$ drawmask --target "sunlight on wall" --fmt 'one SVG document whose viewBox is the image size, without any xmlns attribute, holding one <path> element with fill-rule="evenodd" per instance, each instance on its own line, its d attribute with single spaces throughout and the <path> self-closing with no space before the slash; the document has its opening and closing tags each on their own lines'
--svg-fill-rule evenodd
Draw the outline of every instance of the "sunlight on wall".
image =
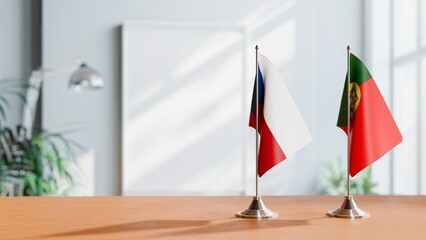
<svg viewBox="0 0 426 240">
<path fill-rule="evenodd" d="M 129 50 L 124 49 L 126 61 L 125 74 L 128 78 L 128 94 L 127 127 L 125 131 L 125 157 L 123 166 L 123 194 L 254 194 L 254 175 L 254 131 L 247 124 L 253 84 L 255 55 L 254 45 L 259 44 L 261 53 L 271 60 L 282 76 L 287 85 L 297 81 L 295 77 L 296 23 L 294 8 L 295 1 L 272 1 L 261 5 L 234 26 L 218 25 L 200 27 L 198 22 L 193 27 L 162 24 L 146 25 L 137 30 L 132 26 L 126 26 L 133 36 L 124 41 Z M 288 160 L 274 168 L 262 178 L 262 190 L 268 194 L 281 194 L 289 184 L 282 186 L 282 182 L 290 182 L 295 180 L 300 163 L 295 161 L 296 156 L 290 156 Z"/>
<path fill-rule="evenodd" d="M 155 54 L 147 54 L 147 50 L 141 42 L 148 41 L 143 25 L 141 31 L 128 38 L 129 51 L 127 55 L 129 59 L 129 92 L 128 127 L 126 133 L 126 150 L 129 157 L 125 159 L 123 193 L 129 194 L 241 194 L 242 178 L 241 174 L 242 158 L 242 147 L 243 141 L 241 137 L 242 99 L 242 37 L 241 32 L 215 29 L 211 30 L 193 28 L 173 29 L 173 27 L 154 30 L 149 29 L 148 38 L 156 37 L 166 48 L 157 49 Z M 148 93 L 145 98 L 138 96 L 145 95 L 145 91 Z M 151 68 L 153 62 L 159 62 Z M 142 66 L 151 66 L 147 68 L 140 67 L 142 62 Z M 166 59 L 163 54 L 168 54 Z"/>
<path fill-rule="evenodd" d="M 242 40 L 241 34 L 235 33 L 235 28 L 230 30 L 230 32 L 216 33 L 198 46 L 197 49 L 192 49 L 185 58 L 180 60 L 174 68 L 172 72 L 172 76 L 175 80 L 186 76 L 190 74 L 210 61 L 212 57 L 224 52 L 229 51 L 229 48 L 237 44 L 241 44 Z M 226 28 L 226 26 L 221 26 L 216 26 L 222 31 L 224 31 L 220 28 Z M 243 31 L 243 28 L 240 29 Z"/>
<path fill-rule="evenodd" d="M 283 17 L 283 14 L 287 15 L 289 11 L 291 11 L 295 4 L 294 0 L 289 0 L 285 1 L 271 1 L 265 2 L 257 7 L 256 10 L 249 14 L 246 18 L 243 19 L 238 23 L 247 26 L 248 31 L 252 32 L 264 26 L 269 24 L 274 21 Z"/>
</svg>

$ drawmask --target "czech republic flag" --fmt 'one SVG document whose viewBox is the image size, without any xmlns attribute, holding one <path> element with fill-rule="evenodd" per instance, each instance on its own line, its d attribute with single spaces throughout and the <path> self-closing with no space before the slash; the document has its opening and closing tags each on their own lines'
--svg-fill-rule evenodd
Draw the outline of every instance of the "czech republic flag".
<svg viewBox="0 0 426 240">
<path fill-rule="evenodd" d="M 299 111 L 284 82 L 277 71 L 269 60 L 259 53 L 259 59 L 258 78 L 259 82 L 258 87 L 258 105 L 259 103 L 258 132 L 260 135 L 260 145 L 258 163 L 258 175 L 261 176 L 274 166 L 299 150 L 311 141 L 311 135 Z M 254 88 L 251 107 L 249 126 L 256 128 L 256 88 Z"/>
</svg>

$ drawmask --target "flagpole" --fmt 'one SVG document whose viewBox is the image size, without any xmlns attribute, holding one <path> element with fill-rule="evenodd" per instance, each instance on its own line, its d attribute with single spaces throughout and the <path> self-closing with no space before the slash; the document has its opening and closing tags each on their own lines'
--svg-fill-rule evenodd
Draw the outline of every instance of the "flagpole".
<svg viewBox="0 0 426 240">
<path fill-rule="evenodd" d="M 348 218 L 354 219 L 357 218 L 369 218 L 370 214 L 360 209 L 355 202 L 352 195 L 350 195 L 350 166 L 351 160 L 350 156 L 351 150 L 351 108 L 350 110 L 351 105 L 350 86 L 351 81 L 350 51 L 350 46 L 347 46 L 347 77 L 346 84 L 347 90 L 346 88 L 347 94 L 347 194 L 343 202 L 340 207 L 334 210 L 327 212 L 327 215 L 331 217 Z"/>
<path fill-rule="evenodd" d="M 255 97 L 256 99 L 256 148 L 256 152 L 255 150 L 256 158 L 256 174 L 255 172 L 256 179 L 255 188 L 256 198 L 260 197 L 259 196 L 258 188 L 259 176 L 258 172 L 259 160 L 259 131 L 258 133 L 259 127 L 259 101 L 258 96 L 259 98 L 259 83 L 258 79 L 259 65 L 258 55 L 259 49 L 258 45 L 255 46 L 256 56 L 256 68 L 255 66 L 256 71 L 255 75 L 256 91 Z"/>
<path fill-rule="evenodd" d="M 350 78 L 351 74 L 350 69 L 350 47 L 348 44 L 347 49 L 347 99 L 347 148 L 347 195 L 349 198 L 350 194 L 350 162 L 351 134 L 351 111 L 350 106 L 351 106 L 350 85 L 351 80 Z"/>
<path fill-rule="evenodd" d="M 277 213 L 272 211 L 266 207 L 261 198 L 259 194 L 258 184 L 259 182 L 259 176 L 258 172 L 259 164 L 259 131 L 258 133 L 259 127 L 259 53 L 259 49 L 258 45 L 255 46 L 256 56 L 256 65 L 255 70 L 256 68 L 255 79 L 255 95 L 256 101 L 255 99 L 256 109 L 256 133 L 255 131 L 256 137 L 256 170 L 255 177 L 256 175 L 255 188 L 255 195 L 252 200 L 248 208 L 236 213 L 236 217 L 245 218 L 254 218 L 258 219 L 267 218 L 275 218 L 279 215 Z"/>
</svg>

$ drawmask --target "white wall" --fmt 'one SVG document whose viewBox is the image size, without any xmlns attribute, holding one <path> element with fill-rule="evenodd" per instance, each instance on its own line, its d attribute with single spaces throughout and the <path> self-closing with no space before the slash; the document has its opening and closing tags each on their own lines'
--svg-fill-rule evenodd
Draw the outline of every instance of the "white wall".
<svg viewBox="0 0 426 240">
<path fill-rule="evenodd" d="M 403 137 L 403 141 L 391 153 L 386 155 L 373 166 L 374 179 L 379 183 L 378 192 L 382 194 L 410 195 L 415 194 L 424 194 L 426 190 L 426 166 L 423 162 L 426 136 L 424 127 L 426 112 L 425 98 L 423 93 L 426 89 L 424 82 L 425 77 L 422 73 L 421 60 L 425 55 L 425 50 L 422 53 L 421 34 L 426 32 L 426 24 L 421 23 L 422 9 L 416 4 L 421 4 L 424 9 L 426 5 L 424 1 L 393 1 L 380 0 L 367 2 L 364 9 L 368 10 L 366 17 L 369 24 L 366 27 L 366 51 L 369 66 L 373 76 L 391 110 Z"/>
<path fill-rule="evenodd" d="M 0 79 L 7 78 L 26 80 L 29 76 L 31 69 L 31 17 L 30 0 L 0 0 Z M 22 102 L 21 102 L 15 98 L 10 98 L 12 103 L 11 108 L 8 112 L 8 118 L 7 125 L 14 128 L 16 123 L 20 123 L 22 112 Z"/>
<path fill-rule="evenodd" d="M 262 47 L 262 53 L 269 57 L 282 74 L 313 135 L 313 142 L 299 153 L 273 169 L 261 179 L 262 194 L 314 194 L 322 160 L 333 159 L 338 155 L 344 156 L 345 148 L 345 135 L 335 126 L 346 68 L 346 46 L 350 44 L 354 52 L 362 57 L 363 48 L 362 39 L 362 2 L 356 0 L 350 1 L 328 0 L 268 1 L 255 0 L 245 1 L 207 1 L 185 0 L 178 1 L 98 0 L 76 0 L 72 1 L 60 0 L 43 0 L 43 61 L 45 66 L 60 66 L 72 63 L 78 55 L 98 70 L 107 81 L 105 89 L 98 92 L 83 92 L 78 95 L 66 89 L 68 76 L 59 76 L 45 82 L 43 100 L 43 126 L 49 127 L 75 121 L 81 122 L 88 126 L 88 130 L 76 134 L 74 138 L 88 148 L 89 156 L 94 156 L 94 168 L 88 173 L 94 175 L 95 186 L 94 193 L 98 195 L 114 195 L 120 193 L 120 85 L 121 77 L 120 62 L 120 25 L 126 20 L 213 22 L 247 25 L 249 31 L 250 43 L 259 43 Z"/>
</svg>

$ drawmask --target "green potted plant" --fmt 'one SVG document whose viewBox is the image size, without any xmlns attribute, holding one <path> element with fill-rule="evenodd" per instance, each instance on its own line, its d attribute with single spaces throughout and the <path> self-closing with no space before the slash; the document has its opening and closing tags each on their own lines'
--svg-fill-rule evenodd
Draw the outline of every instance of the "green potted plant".
<svg viewBox="0 0 426 240">
<path fill-rule="evenodd" d="M 324 163 L 324 168 L 325 172 L 320 176 L 320 181 L 321 185 L 318 192 L 321 194 L 345 195 L 347 190 L 347 169 L 342 159 L 339 155 L 336 161 L 328 161 Z M 355 195 L 367 195 L 378 194 L 375 190 L 379 183 L 374 182 L 372 176 L 372 167 L 368 167 L 350 180 L 351 193 Z"/>
<path fill-rule="evenodd" d="M 14 80 L 0 80 L 0 195 L 5 196 L 30 196 L 53 195 L 67 195 L 75 184 L 75 180 L 73 170 L 76 166 L 74 149 L 81 146 L 65 136 L 71 130 L 59 131 L 40 131 L 28 136 L 27 131 L 23 126 L 18 125 L 14 131 L 11 128 L 4 126 L 4 121 L 7 117 L 7 112 L 10 108 L 10 104 L 8 95 L 12 95 L 19 98 L 25 103 L 25 96 L 24 91 L 31 87 L 29 84 Z"/>
</svg>

